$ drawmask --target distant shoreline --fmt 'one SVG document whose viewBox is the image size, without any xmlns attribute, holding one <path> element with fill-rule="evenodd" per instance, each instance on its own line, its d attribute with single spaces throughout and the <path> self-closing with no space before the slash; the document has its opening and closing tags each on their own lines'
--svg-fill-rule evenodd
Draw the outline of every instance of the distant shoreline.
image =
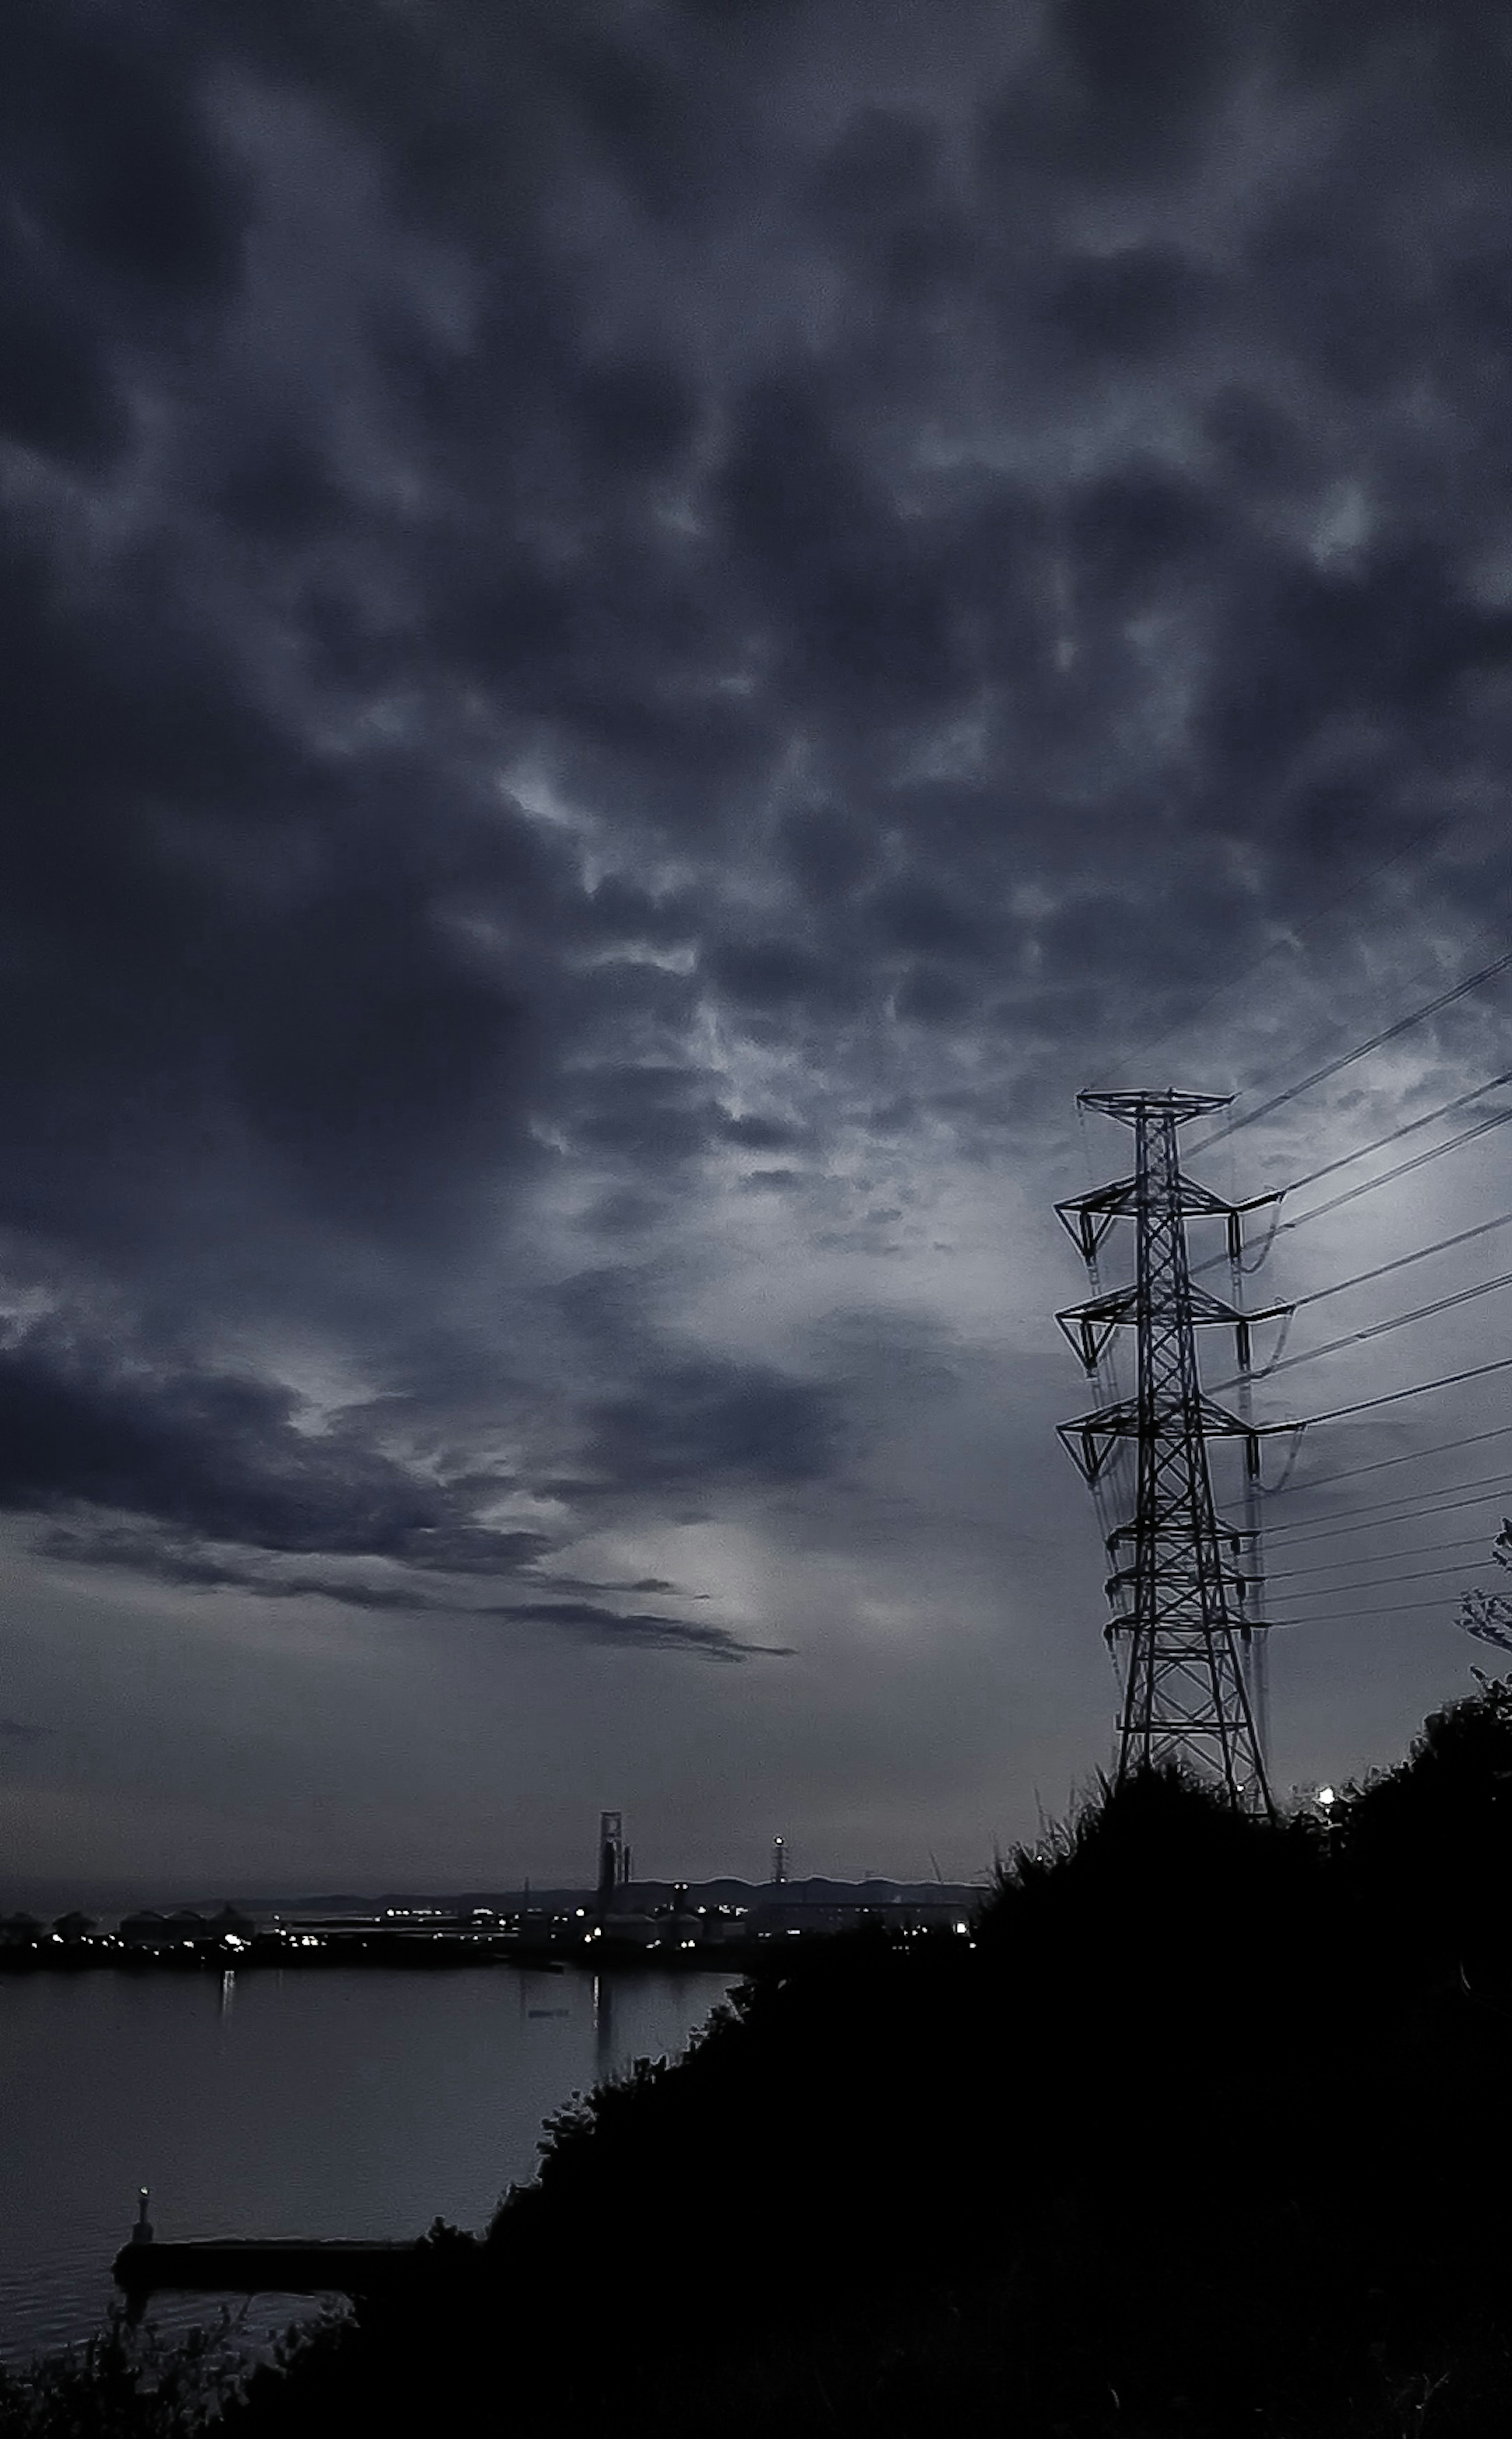
<svg viewBox="0 0 1512 2439">
<path fill-rule="evenodd" d="M 982 1892 L 942 1884 L 776 1882 L 762 1888 L 724 1881 L 702 1884 L 632 1883 L 608 1893 L 566 1891 L 488 1903 L 392 1902 L 378 1911 L 273 1912 L 268 1919 L 226 1902 L 211 1914 L 191 1908 L 138 1910 L 107 1928 L 79 1910 L 45 1923 L 28 1914 L 0 1914 L 0 1975 L 96 1970 L 165 1971 L 310 1970 L 340 1966 L 443 1969 L 502 1965 L 548 1970 L 577 1965 L 595 1971 L 637 1967 L 744 1974 L 792 1947 L 877 1925 L 903 1934 L 966 1933 L 971 1926 Z"/>
<path fill-rule="evenodd" d="M 49 1945 L 0 1947 L 0 1978 L 117 1971 L 132 1974 L 226 1975 L 250 1971 L 308 1973 L 334 1969 L 398 1969 L 407 1971 L 454 1971 L 506 1967 L 520 1970 L 556 1972 L 570 1968 L 594 1972 L 636 1970 L 717 1972 L 736 1978 L 765 1962 L 779 1944 L 771 1939 L 685 1950 L 657 1946 L 623 1950 L 523 1949 L 516 1943 L 450 1942 L 437 1938 L 361 1939 L 348 1937 L 302 1951 L 283 1943 L 255 1941 L 233 1955 L 215 1946 L 187 1943 L 164 1948 L 128 1947 L 115 1940 L 60 1949 Z"/>
</svg>

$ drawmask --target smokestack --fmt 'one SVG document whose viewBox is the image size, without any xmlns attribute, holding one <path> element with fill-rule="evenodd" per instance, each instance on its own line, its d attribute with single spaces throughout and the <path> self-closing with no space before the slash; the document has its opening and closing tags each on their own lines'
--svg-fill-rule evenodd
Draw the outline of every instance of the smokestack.
<svg viewBox="0 0 1512 2439">
<path fill-rule="evenodd" d="M 597 1883 L 596 1888 L 597 1908 L 600 1915 L 610 1908 L 615 1889 L 622 1884 L 626 1876 L 622 1816 L 620 1811 L 603 1811 L 600 1816 Z"/>
</svg>

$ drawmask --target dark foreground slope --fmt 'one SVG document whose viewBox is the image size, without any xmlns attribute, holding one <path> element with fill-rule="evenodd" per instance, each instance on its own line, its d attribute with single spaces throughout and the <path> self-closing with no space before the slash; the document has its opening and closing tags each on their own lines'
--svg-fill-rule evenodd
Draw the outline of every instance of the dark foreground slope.
<svg viewBox="0 0 1512 2439">
<path fill-rule="evenodd" d="M 309 2345 L 285 2374 L 261 2374 L 223 2426 L 239 2439 L 397 2428 L 565 2434 L 977 2433 L 1362 2439 L 1502 2433 L 1512 2420 L 1512 2134 L 1507 2099 L 1512 2053 L 1512 1693 L 1497 1687 L 1431 1722 L 1409 1765 L 1345 1802 L 1336 1826 L 1238 1819 L 1173 1775 L 1141 1779 L 1090 1807 L 1057 1849 L 1015 1860 L 974 1938 L 847 1938 L 754 1985 L 681 2066 L 644 2071 L 560 2121 L 538 2184 L 509 2198 L 485 2241 L 440 2240 L 414 2303 Z"/>
</svg>

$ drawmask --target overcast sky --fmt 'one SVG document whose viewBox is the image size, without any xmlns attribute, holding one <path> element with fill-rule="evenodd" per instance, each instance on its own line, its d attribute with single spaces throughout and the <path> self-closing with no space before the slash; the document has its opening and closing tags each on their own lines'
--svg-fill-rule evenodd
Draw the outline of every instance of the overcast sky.
<svg viewBox="0 0 1512 2439">
<path fill-rule="evenodd" d="M 800 1871 L 972 1874 L 1110 1759 L 1113 1706 L 1097 1521 L 1053 1427 L 1094 1400 L 1052 1316 L 1088 1291 L 1053 1202 L 1128 1167 L 1129 1138 L 1074 1098 L 1105 1083 L 1245 1092 L 1239 1114 L 1504 952 L 1512 647 L 1512 45 L 1490 0 L 11 0 L 2 35 L 0 1160 L 0 1825 L 10 1880 L 488 1886 L 589 1871 L 598 1807 L 619 1805 L 645 1871 L 760 1875 L 778 1830 Z M 1276 1609 L 1273 1764 L 1281 1787 L 1392 1760 L 1425 1709 L 1469 1685 L 1450 1578 L 1387 1590 L 1400 1615 L 1363 1618 L 1394 1528 Z M 1280 1184 L 1512 1067 L 1504 976 L 1192 1163 L 1223 1194 Z M 1509 1136 L 1497 1131 L 1277 1243 L 1252 1292 L 1298 1297 L 1503 1210 Z M 1498 1424 L 1512 1409 L 1499 1376 L 1310 1432 L 1276 1518 L 1512 1469 L 1512 1438 L 1310 1494 L 1310 1480 Z M 1266 1415 L 1314 1414 L 1490 1359 L 1507 1341 L 1496 1294 L 1268 1382 Z M 1512 1268 L 1497 1234 L 1297 1315 L 1288 1354 Z M 1482 1580 L 1496 1507 L 1466 1511 L 1465 1581 Z"/>
</svg>

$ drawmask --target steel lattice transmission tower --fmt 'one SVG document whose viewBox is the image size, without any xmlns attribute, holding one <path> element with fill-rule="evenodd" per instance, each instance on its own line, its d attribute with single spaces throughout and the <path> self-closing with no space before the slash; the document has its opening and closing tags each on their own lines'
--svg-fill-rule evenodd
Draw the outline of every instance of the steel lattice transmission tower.
<svg viewBox="0 0 1512 2439">
<path fill-rule="evenodd" d="M 1226 1202 L 1182 1172 L 1177 1131 L 1185 1121 L 1226 1105 L 1226 1096 L 1167 1093 L 1087 1093 L 1078 1101 L 1131 1128 L 1135 1141 L 1134 1174 L 1056 1207 L 1082 1250 L 1095 1285 L 1098 1250 L 1118 1219 L 1133 1219 L 1137 1237 L 1135 1280 L 1057 1316 L 1094 1378 L 1117 1331 L 1132 1324 L 1137 1343 L 1136 1392 L 1060 1427 L 1060 1435 L 1090 1483 L 1095 1486 L 1123 1442 L 1133 1441 L 1137 1463 L 1136 1511 L 1109 1534 L 1110 1643 L 1124 1655 L 1118 1777 L 1142 1764 L 1176 1759 L 1217 1776 L 1234 1804 L 1268 1809 L 1272 1804 L 1246 1666 L 1250 1638 L 1263 1627 L 1243 1615 L 1242 1534 L 1218 1521 L 1205 1445 L 1211 1435 L 1241 1436 L 1250 1475 L 1258 1471 L 1258 1431 L 1202 1394 L 1196 1354 L 1195 1326 L 1220 1322 L 1235 1328 L 1240 1369 L 1250 1366 L 1249 1324 L 1286 1308 L 1247 1316 L 1191 1281 L 1186 1238 L 1188 1218 L 1222 1218 L 1236 1250 L 1242 1205 Z"/>
</svg>

